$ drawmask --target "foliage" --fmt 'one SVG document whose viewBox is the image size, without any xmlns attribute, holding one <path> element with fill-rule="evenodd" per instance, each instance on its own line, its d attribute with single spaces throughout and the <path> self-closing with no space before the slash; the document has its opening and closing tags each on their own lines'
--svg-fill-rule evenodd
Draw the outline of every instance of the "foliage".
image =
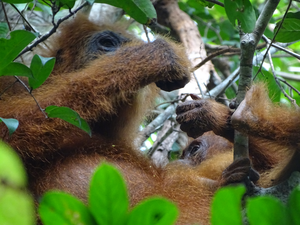
<svg viewBox="0 0 300 225">
<path fill-rule="evenodd" d="M 78 224 L 93 225 L 99 224 L 104 225 L 111 225 L 115 224 L 120 225 L 124 224 L 133 225 L 137 224 L 152 225 L 164 225 L 173 224 L 178 215 L 178 210 L 176 206 L 168 200 L 158 197 L 149 198 L 141 202 L 132 209 L 129 208 L 129 202 L 125 182 L 118 170 L 106 163 L 102 163 L 93 175 L 90 185 L 89 198 L 89 206 L 87 206 L 74 196 L 66 193 L 55 191 L 47 192 L 41 199 L 38 210 L 41 219 L 44 225 L 58 225 L 63 224 L 74 225 Z M 0 224 L 8 224 L 31 225 L 35 224 L 35 211 L 32 197 L 25 190 L 27 182 L 25 172 L 21 161 L 15 152 L 8 146 L 0 141 L 0 191 L 5 194 L 0 195 Z"/>
<path fill-rule="evenodd" d="M 180 8 L 186 12 L 197 24 L 204 41 L 208 46 L 207 52 L 214 52 L 209 48 L 216 47 L 220 47 L 227 45 L 234 47 L 240 47 L 240 42 L 239 27 L 236 26 L 238 20 L 244 32 L 252 30 L 243 28 L 243 19 L 246 27 L 253 27 L 253 23 L 260 14 L 262 8 L 261 1 L 254 0 L 250 2 L 246 1 L 224 1 L 224 7 L 217 5 L 211 8 L 206 8 L 201 5 L 198 0 L 182 0 L 179 4 Z M 296 100 L 299 105 L 300 97 L 298 90 L 300 90 L 299 57 L 295 58 L 288 54 L 283 54 L 283 52 L 272 53 L 272 60 L 275 70 L 275 75 L 271 70 L 271 63 L 268 59 L 263 62 L 263 70 L 256 81 L 262 78 L 268 83 L 271 81 L 272 85 L 268 85 L 270 93 L 274 101 L 278 101 L 290 104 L 285 94 Z M 275 40 L 281 42 L 289 43 L 288 51 L 295 52 L 299 55 L 300 49 L 299 35 L 300 13 L 297 7 L 291 7 L 288 12 L 286 17 L 283 21 Z M 279 4 L 264 33 L 269 38 L 273 38 L 278 29 L 286 10 L 288 0 L 282 0 Z M 224 55 L 215 59 L 226 61 L 232 71 L 238 66 L 240 58 L 231 55 L 229 56 Z M 236 88 L 230 87 L 225 92 L 228 98 L 231 99 L 235 97 Z M 215 69 L 220 69 L 217 74 L 222 75 L 222 69 L 215 64 Z M 250 7 L 248 15 L 245 10 L 237 10 L 245 7 Z M 256 15 L 254 19 L 250 9 L 252 7 Z M 262 54 L 262 50 L 256 50 L 257 55 Z M 258 65 L 260 66 L 261 62 L 257 61 Z M 296 41 L 295 45 L 290 43 Z M 254 68 L 255 74 L 258 70 Z M 263 77 L 267 74 L 267 79 Z M 276 82 L 274 78 L 279 78 Z M 280 83 L 282 90 L 278 86 Z M 262 41 L 258 44 L 263 45 Z M 274 31 L 271 27 L 275 27 Z M 235 83 L 238 84 L 238 79 Z M 246 19 L 250 17 L 253 19 Z M 281 92 L 284 91 L 285 95 Z"/>
<path fill-rule="evenodd" d="M 276 33 L 278 30 L 278 33 L 276 37 L 276 41 L 281 42 L 287 42 L 285 43 L 296 41 L 300 39 L 300 34 L 299 36 L 300 30 L 300 23 L 299 25 L 300 17 L 300 12 L 294 13 L 292 12 L 288 13 L 286 18 L 283 22 L 279 30 L 280 23 L 283 21 L 281 20 L 277 22 L 274 32 Z"/>
<path fill-rule="evenodd" d="M 54 67 L 55 62 L 55 58 L 46 58 L 35 54 L 31 62 L 30 68 L 32 72 L 33 76 L 34 77 L 29 78 L 29 86 L 33 89 L 35 89 L 42 85 L 44 83 L 51 73 Z"/>
<path fill-rule="evenodd" d="M 95 0 L 95 3 L 105 3 L 121 8 L 133 18 L 140 23 L 145 24 L 150 24 L 151 20 L 156 19 L 156 12 L 151 2 L 150 1 L 140 0 L 121 0 L 123 1 L 115 0 Z"/>
<path fill-rule="evenodd" d="M 81 129 L 87 133 L 91 136 L 91 130 L 87 122 L 79 116 L 79 114 L 73 110 L 67 107 L 61 107 L 55 106 L 51 105 L 53 106 L 48 106 L 45 110 L 49 118 L 59 118 Z"/>
<path fill-rule="evenodd" d="M 224 188 L 218 191 L 215 195 L 212 203 L 211 212 L 211 221 L 212 225 L 225 224 L 238 225 L 242 225 L 241 204 L 241 199 L 245 192 L 245 187 L 243 186 L 238 186 L 236 187 L 230 187 Z M 224 202 L 226 202 L 226 208 L 224 211 Z"/>
<path fill-rule="evenodd" d="M 24 168 L 20 159 L 15 152 L 8 146 L 2 142 L 0 142 L 0 208 L 0 224 L 4 224 L 33 225 L 35 222 L 35 212 L 34 207 L 33 200 L 26 190 L 27 181 Z"/>
<path fill-rule="evenodd" d="M 99 224 L 103 225 L 124 224 L 132 225 L 136 224 L 153 225 L 157 224 L 162 225 L 173 224 L 178 214 L 178 210 L 174 204 L 167 200 L 162 198 L 154 197 L 147 199 L 137 205 L 132 209 L 129 208 L 128 196 L 124 180 L 116 168 L 106 163 L 102 163 L 95 172 L 91 180 L 89 194 L 89 204 L 87 206 L 74 196 L 66 193 L 55 191 L 47 192 L 41 199 L 38 210 L 44 225 L 54 225 L 66 224 L 73 225 L 77 224 L 94 225 Z M 32 199 L 25 190 L 26 182 L 27 184 L 25 171 L 20 160 L 15 152 L 8 146 L 0 141 L 0 188 L 1 192 L 6 194 L 0 196 L 0 224 L 9 224 L 33 225 L 35 220 L 34 217 L 34 208 Z M 294 189 L 291 194 L 286 205 L 284 205 L 276 198 L 269 196 L 263 196 L 246 199 L 246 214 L 249 221 L 250 225 L 271 224 L 300 224 L 300 218 L 299 214 L 300 206 L 300 186 Z M 241 203 L 245 190 L 244 186 L 231 186 L 220 189 L 215 195 L 212 203 L 211 218 L 212 225 L 225 224 L 238 225 L 242 225 L 242 208 Z M 223 206 L 226 201 L 226 207 Z"/>
<path fill-rule="evenodd" d="M 287 205 L 284 204 L 274 197 L 270 196 L 262 196 L 250 198 L 246 198 L 245 210 L 246 212 L 246 217 L 250 225 L 265 225 L 269 224 L 276 225 L 276 224 L 280 225 L 284 224 L 289 225 L 293 225 L 300 224 L 300 218 L 299 214 L 300 206 L 300 186 L 297 186 L 292 192 L 289 197 Z M 243 223 L 241 206 L 242 198 L 245 192 L 245 186 L 231 186 L 220 189 L 215 195 L 212 204 L 211 219 L 212 225 L 230 224 L 233 225 L 242 225 Z M 224 207 L 224 202 L 226 202 L 226 207 Z"/>
<path fill-rule="evenodd" d="M 17 75 L 22 75 L 22 68 L 24 71 L 24 76 L 32 76 L 32 75 L 29 71 L 28 73 L 28 68 L 24 65 L 21 64 L 10 66 L 13 60 L 17 57 L 21 50 L 23 50 L 30 42 L 34 40 L 35 36 L 33 33 L 26 31 L 21 30 L 17 30 L 10 33 L 10 39 L 6 39 L 2 38 L 0 40 L 0 54 L 2 58 L 0 62 L 0 75 L 13 75 L 17 73 Z"/>
<path fill-rule="evenodd" d="M 48 191 L 41 199 L 38 210 L 41 219 L 44 225 L 58 225 L 62 224 L 74 225 L 78 224 L 87 225 L 111 225 L 115 224 L 120 225 L 124 224 L 129 225 L 141 224 L 146 225 L 170 225 L 174 223 L 178 214 L 178 210 L 175 205 L 166 199 L 158 197 L 149 198 L 136 205 L 133 209 L 130 208 L 125 182 L 118 170 L 108 163 L 102 163 L 91 178 L 88 202 L 88 206 L 72 195 L 63 192 L 55 191 Z M 246 201 L 245 205 L 246 217 L 250 225 L 274 224 L 282 225 L 280 224 L 295 225 L 300 224 L 300 218 L 299 214 L 300 206 L 300 186 L 296 187 L 290 195 L 287 204 L 285 205 L 275 198 L 270 196 L 248 197 L 244 201 L 245 187 L 241 185 L 225 187 L 217 191 L 214 197 L 211 208 L 211 221 L 212 225 L 226 224 L 237 225 L 243 225 L 242 202 Z M 25 171 L 20 160 L 14 151 L 8 146 L 0 141 L 0 188 L 1 192 L 6 194 L 0 196 L 0 224 L 9 224 L 32 225 L 35 224 L 33 200 L 25 190 L 26 180 Z M 223 206 L 226 201 L 226 207 Z"/>
<path fill-rule="evenodd" d="M 280 93 L 280 89 L 277 84 L 275 80 L 273 79 L 273 75 L 268 71 L 264 69 L 262 69 L 258 74 L 259 68 L 260 67 L 254 67 L 253 70 L 253 76 L 254 78 L 257 73 L 257 78 L 256 76 L 255 81 L 261 81 L 267 84 L 267 85 L 269 92 L 269 96 L 272 100 L 274 102 L 279 102 L 280 100 L 281 95 Z"/>
<path fill-rule="evenodd" d="M 255 26 L 256 17 L 255 14 L 254 10 L 249 0 L 224 0 L 224 5 L 226 13 L 227 16 L 230 22 L 235 26 L 236 24 L 236 19 L 240 24 L 243 31 L 243 32 L 248 33 L 252 32 Z"/>
</svg>

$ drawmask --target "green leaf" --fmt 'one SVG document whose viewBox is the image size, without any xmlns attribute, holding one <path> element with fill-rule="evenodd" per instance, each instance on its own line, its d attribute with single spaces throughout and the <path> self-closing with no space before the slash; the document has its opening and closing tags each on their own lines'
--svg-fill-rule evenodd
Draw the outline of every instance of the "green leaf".
<svg viewBox="0 0 300 225">
<path fill-rule="evenodd" d="M 249 199 L 248 198 L 246 206 L 247 212 L 247 216 L 249 221 L 251 225 L 271 225 L 269 224 L 276 225 L 280 225 L 287 224 L 286 210 L 283 204 L 277 199 L 273 197 L 269 196 L 259 196 L 261 197 L 257 197 Z M 299 216 L 299 211 L 298 214 Z"/>
<path fill-rule="evenodd" d="M 118 225 L 125 224 L 127 220 L 129 203 L 125 182 L 120 173 L 117 169 L 110 165 L 106 163 L 102 163 L 93 176 L 90 184 L 89 201 L 90 209 L 92 213 L 98 224 L 105 225 Z"/>
<path fill-rule="evenodd" d="M 7 145 L 3 143 L 5 142 L 0 141 L 0 177 L 2 180 L 6 180 L 7 183 L 11 183 L 15 186 L 23 187 L 27 184 L 26 175 L 25 171 L 23 167 L 22 162 L 19 158 L 16 152 Z"/>
<path fill-rule="evenodd" d="M 254 10 L 249 0 L 224 0 L 224 4 L 226 13 L 228 18 L 233 25 L 235 26 L 236 24 L 236 20 L 238 20 L 244 33 L 251 33 L 254 29 L 256 21 L 255 11 Z"/>
<path fill-rule="evenodd" d="M 18 128 L 19 122 L 18 120 L 12 118 L 6 119 L 0 117 L 0 121 L 2 121 L 7 127 L 9 131 L 9 135 L 10 135 Z"/>
<path fill-rule="evenodd" d="M 205 7 L 211 8 L 216 4 L 209 2 L 208 2 L 204 0 L 197 0 L 198 4 L 199 4 Z"/>
<path fill-rule="evenodd" d="M 273 102 L 280 102 L 281 92 L 281 91 L 276 82 L 272 74 L 264 69 L 262 69 L 258 74 L 255 80 L 256 81 L 261 81 L 267 84 L 270 100 L 271 98 Z M 260 67 L 253 67 L 253 76 L 255 76 L 256 75 L 259 68 Z"/>
<path fill-rule="evenodd" d="M 121 8 L 130 16 L 138 22 L 142 24 L 149 24 L 151 20 L 156 19 L 157 15 L 156 16 L 156 11 L 153 6 L 150 0 L 95 0 L 95 3 L 104 3 L 109 4 L 113 6 Z"/>
<path fill-rule="evenodd" d="M 73 8 L 74 5 L 76 0 L 56 0 L 55 3 L 58 4 L 59 7 L 64 7 L 62 6 L 69 8 L 69 9 Z"/>
<path fill-rule="evenodd" d="M 300 218 L 299 214 L 300 210 L 300 186 L 299 186 L 295 188 L 290 195 L 289 198 L 287 205 L 287 212 L 289 216 L 289 223 L 285 223 L 287 224 L 294 225 L 300 225 Z"/>
<path fill-rule="evenodd" d="M 9 76 L 19 76 L 32 77 L 32 73 L 31 69 L 30 69 L 25 65 L 20 63 L 14 62 L 12 62 L 2 70 L 0 72 L 0 76 L 4 76 L 2 75 Z"/>
<path fill-rule="evenodd" d="M 142 202 L 135 206 L 129 216 L 128 222 L 127 225 L 134 225 L 138 224 L 149 225 L 170 225 L 174 224 L 179 213 L 177 208 L 175 204 L 165 199 L 161 198 L 151 198 Z"/>
<path fill-rule="evenodd" d="M 79 116 L 79 114 L 73 110 L 67 107 L 62 107 L 51 105 L 53 106 L 48 106 L 45 110 L 49 118 L 59 118 L 81 129 L 86 132 L 91 136 L 91 130 L 87 122 Z"/>
<path fill-rule="evenodd" d="M 214 225 L 222 225 L 226 224 L 235 225 L 242 225 L 241 204 L 241 200 L 246 190 L 244 186 L 240 185 L 238 186 L 231 186 L 222 188 L 218 190 L 214 197 L 212 204 L 211 217 L 211 224 Z M 226 203 L 226 207 L 224 207 L 225 202 Z"/>
<path fill-rule="evenodd" d="M 286 19 L 287 18 L 293 18 L 300 19 L 300 11 L 296 12 L 291 12 L 287 13 Z"/>
<path fill-rule="evenodd" d="M 23 30 L 17 30 L 10 33 L 11 38 L 9 39 L 5 39 L 1 38 L 0 41 L 0 53 L 1 57 L 0 66 L 0 71 L 10 64 L 18 55 L 29 43 L 35 39 L 35 35 L 33 33 Z M 1 71 L 0 74 L 2 74 Z"/>
<path fill-rule="evenodd" d="M 27 183 L 26 174 L 21 161 L 15 151 L 1 141 L 0 142 L 0 195 L 0 224 L 10 224 L 27 225 L 31 225 L 35 224 L 35 213 L 33 201 L 31 197 L 24 191 Z"/>
<path fill-rule="evenodd" d="M 33 89 L 35 89 L 42 85 L 49 76 L 51 73 L 54 67 L 55 62 L 55 58 L 51 57 L 52 58 L 46 58 L 38 55 L 34 55 L 33 59 L 32 59 L 30 67 L 32 71 L 33 75 L 33 78 L 29 78 L 29 86 Z"/>
<path fill-rule="evenodd" d="M 87 206 L 83 204 L 80 200 L 73 196 L 69 194 L 61 192 L 55 191 L 50 191 L 45 194 L 42 198 L 39 205 L 38 211 L 42 221 L 44 225 L 86 225 L 97 225 L 93 218 Z"/>
<path fill-rule="evenodd" d="M 292 42 L 299 40 L 300 40 L 300 19 L 294 18 L 286 18 L 283 23 L 275 39 L 276 41 L 281 42 L 287 43 Z M 279 22 L 278 22 L 274 30 L 274 34 L 277 32 L 279 25 L 281 21 Z"/>
</svg>

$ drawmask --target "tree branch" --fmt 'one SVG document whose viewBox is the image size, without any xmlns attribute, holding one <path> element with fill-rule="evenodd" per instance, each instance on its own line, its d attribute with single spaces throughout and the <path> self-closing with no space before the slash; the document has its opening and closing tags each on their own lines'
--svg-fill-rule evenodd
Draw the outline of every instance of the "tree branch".
<svg viewBox="0 0 300 225">
<path fill-rule="evenodd" d="M 253 33 L 240 33 L 241 39 L 240 41 L 241 45 L 241 51 L 240 72 L 240 76 L 238 89 L 238 93 L 236 98 L 236 102 L 235 106 L 238 107 L 241 102 L 245 97 L 247 91 L 250 87 L 252 83 L 252 69 L 254 53 L 257 45 L 265 30 L 274 12 L 275 11 L 280 0 L 268 0 L 259 17 L 257 21 Z M 237 131 L 235 131 L 234 152 L 234 158 L 236 159 L 242 157 L 248 157 L 249 153 L 248 152 L 248 137 Z"/>
</svg>

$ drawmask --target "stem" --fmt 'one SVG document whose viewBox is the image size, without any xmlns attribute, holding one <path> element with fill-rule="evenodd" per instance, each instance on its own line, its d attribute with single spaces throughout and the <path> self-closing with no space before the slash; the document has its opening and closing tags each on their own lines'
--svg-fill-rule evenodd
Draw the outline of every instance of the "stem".
<svg viewBox="0 0 300 225">
<path fill-rule="evenodd" d="M 277 7 L 280 0 L 268 0 L 259 17 L 257 21 L 253 32 L 251 33 L 241 34 L 241 50 L 240 73 L 240 77 L 238 89 L 238 93 L 236 99 L 236 109 L 240 103 L 244 100 L 247 90 L 251 87 L 252 81 L 252 73 L 253 59 L 256 47 L 264 32 L 268 23 Z M 244 135 L 237 131 L 235 131 L 234 152 L 234 159 L 242 157 L 248 157 L 249 153 L 248 146 L 248 136 Z"/>
</svg>

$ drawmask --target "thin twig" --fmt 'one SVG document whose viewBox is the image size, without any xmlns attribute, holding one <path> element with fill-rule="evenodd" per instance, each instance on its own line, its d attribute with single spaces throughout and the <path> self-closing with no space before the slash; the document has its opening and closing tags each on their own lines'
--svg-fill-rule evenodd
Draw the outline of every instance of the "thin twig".
<svg viewBox="0 0 300 225">
<path fill-rule="evenodd" d="M 12 84 L 7 87 L 0 93 L 0 97 L 9 89 L 15 84 L 19 81 L 17 80 L 15 80 Z"/>
<path fill-rule="evenodd" d="M 191 70 L 191 72 L 194 72 L 195 71 L 205 64 L 205 63 L 218 56 L 228 52 L 240 52 L 240 49 L 228 47 L 228 48 L 223 49 L 215 52 L 211 54 L 204 59 Z"/>
<path fill-rule="evenodd" d="M 6 21 L 8 25 L 10 31 L 11 31 L 11 27 L 8 19 L 5 7 L 3 1 L 1 1 L 2 6 Z"/>
<path fill-rule="evenodd" d="M 285 97 L 289 99 L 292 104 L 296 107 L 298 107 L 297 103 L 296 103 L 295 99 L 291 98 L 285 91 L 280 83 L 278 78 L 277 78 L 275 69 L 273 64 L 272 57 L 270 51 L 268 51 L 268 57 L 271 68 L 273 75 L 274 78 L 277 84 L 281 91 L 284 95 Z"/>
<path fill-rule="evenodd" d="M 216 0 L 207 0 L 205 1 L 213 3 L 222 7 L 224 7 L 224 4 L 223 3 Z"/>
<path fill-rule="evenodd" d="M 285 52 L 290 55 L 300 60 L 300 55 L 285 48 L 277 44 L 273 43 L 272 42 L 272 46 L 280 50 Z"/>
<path fill-rule="evenodd" d="M 279 76 L 284 78 L 287 79 L 296 81 L 300 81 L 300 75 L 294 74 L 283 72 L 277 71 L 277 75 L 279 75 Z M 273 57 L 274 59 L 274 56 Z"/>
<path fill-rule="evenodd" d="M 23 15 L 14 4 L 11 4 L 11 5 L 18 13 L 29 27 L 32 31 L 37 32 L 35 30 Z"/>
<path fill-rule="evenodd" d="M 148 43 L 150 43 L 149 35 L 148 34 L 147 28 L 144 24 L 143 27 L 143 28 L 147 38 Z"/>
<path fill-rule="evenodd" d="M 54 34 L 61 23 L 69 18 L 75 14 L 84 7 L 88 5 L 88 2 L 86 2 L 84 3 L 72 12 L 66 16 L 58 20 L 56 24 L 47 34 L 43 35 L 40 37 L 33 43 L 29 45 L 22 51 L 20 53 L 17 57 L 17 58 L 27 52 L 30 51 L 40 43 L 44 41 L 48 38 L 53 34 Z"/>
<path fill-rule="evenodd" d="M 289 3 L 289 4 L 281 21 L 276 32 L 269 45 L 268 46 L 267 50 L 264 56 L 259 69 L 257 72 L 257 75 L 256 73 L 255 78 L 260 71 L 261 71 L 263 63 L 269 51 L 269 50 L 271 47 L 280 29 L 288 12 L 292 2 L 292 0 L 290 0 Z"/>
<path fill-rule="evenodd" d="M 157 149 L 166 139 L 171 133 L 175 130 L 174 127 L 170 126 L 169 128 L 163 136 L 161 136 L 159 140 L 155 142 L 155 143 L 152 147 L 147 153 L 147 154 L 150 158 Z M 178 127 L 180 125 L 177 125 L 177 129 Z"/>
<path fill-rule="evenodd" d="M 279 77 L 276 78 L 281 82 L 282 82 L 288 86 L 290 86 L 288 87 L 295 91 L 298 95 L 300 95 L 300 91 L 298 91 L 295 87 L 290 84 L 285 80 Z"/>
<path fill-rule="evenodd" d="M 44 109 L 42 109 L 35 97 L 32 95 L 31 91 L 27 86 L 19 77 L 15 76 L 14 76 L 18 82 L 20 82 L 25 88 L 34 100 L 42 113 L 44 114 L 45 118 L 48 118 L 47 114 L 44 112 Z"/>
<path fill-rule="evenodd" d="M 202 98 L 204 95 L 204 94 L 199 82 L 199 81 L 194 71 L 193 74 L 193 75 L 196 81 L 196 83 L 200 91 Z"/>
</svg>

